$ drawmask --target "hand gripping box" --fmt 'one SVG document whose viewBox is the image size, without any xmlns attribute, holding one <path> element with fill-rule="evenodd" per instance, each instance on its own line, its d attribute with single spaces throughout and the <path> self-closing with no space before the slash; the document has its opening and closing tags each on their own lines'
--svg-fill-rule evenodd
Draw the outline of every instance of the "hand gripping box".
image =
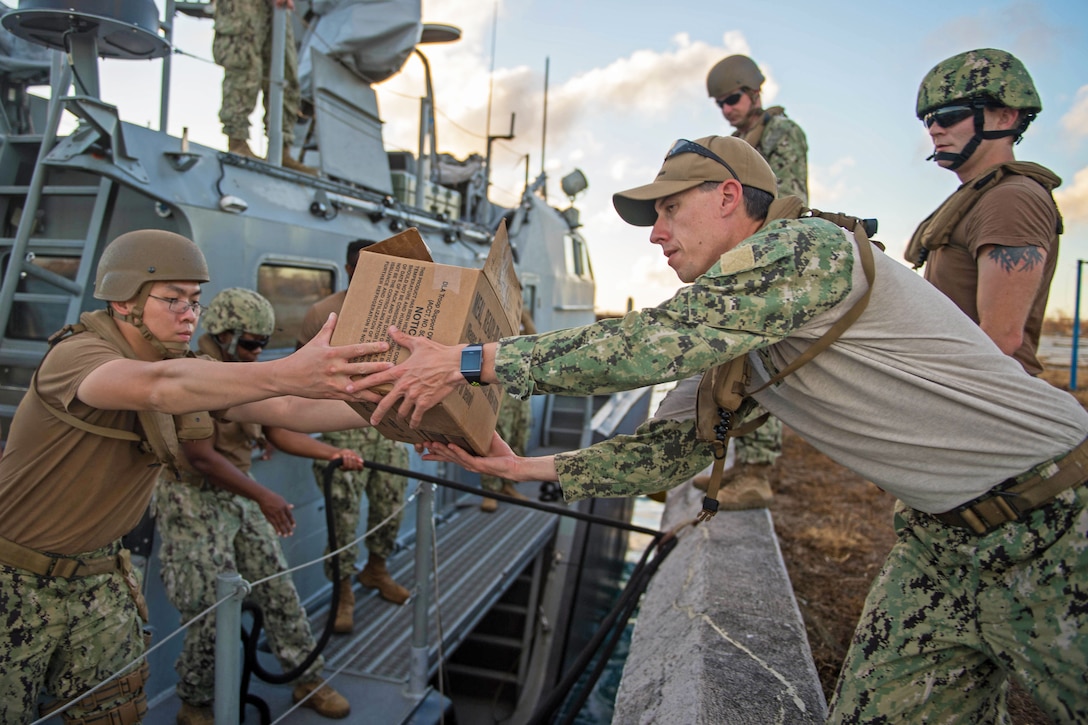
<svg viewBox="0 0 1088 725">
<path fill-rule="evenodd" d="M 521 289 L 513 265 L 513 258 L 504 222 L 496 233 L 488 256 L 481 270 L 434 263 L 419 232 L 414 227 L 361 251 L 332 340 L 334 345 L 383 340 L 390 341 L 387 330 L 392 324 L 407 334 L 426 337 L 443 344 L 482 343 L 517 334 L 521 311 Z M 450 442 L 482 454 L 488 451 L 502 395 L 500 385 L 460 387 L 425 414 L 420 427 L 413 429 L 392 410 L 378 428 L 389 439 L 412 443 L 432 441 Z M 394 344 L 386 354 L 369 356 L 365 360 L 401 362 L 409 356 L 408 350 Z M 351 404 L 369 420 L 375 406 L 369 403 Z"/>
</svg>

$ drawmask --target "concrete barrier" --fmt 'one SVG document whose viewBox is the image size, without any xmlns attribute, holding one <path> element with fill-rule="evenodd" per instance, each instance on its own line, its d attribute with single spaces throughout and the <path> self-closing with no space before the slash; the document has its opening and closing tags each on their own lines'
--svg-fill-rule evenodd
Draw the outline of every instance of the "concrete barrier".
<svg viewBox="0 0 1088 725">
<path fill-rule="evenodd" d="M 678 544 L 659 569 L 643 598 L 617 697 L 613 721 L 624 724 L 713 724 L 823 723 L 826 717 L 826 704 L 812 658 L 802 620 L 783 561 L 768 510 L 721 512 L 708 523 L 684 530 Z M 700 508 L 703 494 L 687 484 L 670 491 L 661 527 L 666 530 L 694 517 Z"/>
</svg>

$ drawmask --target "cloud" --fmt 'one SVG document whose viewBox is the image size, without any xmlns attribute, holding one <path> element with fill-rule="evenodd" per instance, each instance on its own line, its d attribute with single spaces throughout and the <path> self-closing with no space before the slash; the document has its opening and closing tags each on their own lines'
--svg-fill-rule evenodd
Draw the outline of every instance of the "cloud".
<svg viewBox="0 0 1088 725">
<path fill-rule="evenodd" d="M 1088 167 L 1076 172 L 1072 184 L 1061 187 L 1054 192 L 1055 199 L 1058 204 L 1064 219 L 1068 222 L 1083 222 L 1088 221 Z"/>
<path fill-rule="evenodd" d="M 1079 88 L 1071 108 L 1061 119 L 1061 124 L 1063 128 L 1075 137 L 1088 136 L 1088 85 Z"/>
</svg>

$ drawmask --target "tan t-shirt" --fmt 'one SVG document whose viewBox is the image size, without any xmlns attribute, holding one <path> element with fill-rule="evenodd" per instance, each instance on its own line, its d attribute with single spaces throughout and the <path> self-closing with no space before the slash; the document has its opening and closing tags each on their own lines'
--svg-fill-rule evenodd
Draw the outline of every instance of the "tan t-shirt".
<svg viewBox="0 0 1088 725">
<path fill-rule="evenodd" d="M 0 462 L 0 536 L 43 552 L 72 555 L 95 550 L 120 538 L 136 525 L 147 507 L 159 469 L 155 455 L 141 452 L 135 443 L 100 436 L 73 427 L 51 415 L 34 395 L 25 395 L 13 419 L 5 453 Z M 38 373 L 38 390 L 44 401 L 94 425 L 136 431 L 137 413 L 94 409 L 75 398 L 81 382 L 101 364 L 124 357 L 116 347 L 92 334 L 84 333 L 58 343 L 47 355 Z"/>
<path fill-rule="evenodd" d="M 1058 253 L 1058 239 L 1056 233 L 1057 211 L 1050 196 L 1044 188 L 1034 181 L 1022 175 L 1010 175 L 984 194 L 953 231 L 949 243 L 931 252 L 925 264 L 925 278 L 950 298 L 977 324 L 979 320 L 977 305 L 978 272 L 977 261 L 979 247 L 989 244 L 1011 247 L 1037 246 L 1046 254 L 1042 279 L 1025 324 L 1024 342 L 1014 355 L 1029 374 L 1036 375 L 1043 371 L 1036 354 L 1051 282 L 1055 269 Z"/>
<path fill-rule="evenodd" d="M 306 313 L 298 337 L 298 342 L 305 345 L 316 336 L 327 320 L 330 313 L 339 313 L 346 299 L 347 289 L 334 293 L 314 303 Z"/>
</svg>

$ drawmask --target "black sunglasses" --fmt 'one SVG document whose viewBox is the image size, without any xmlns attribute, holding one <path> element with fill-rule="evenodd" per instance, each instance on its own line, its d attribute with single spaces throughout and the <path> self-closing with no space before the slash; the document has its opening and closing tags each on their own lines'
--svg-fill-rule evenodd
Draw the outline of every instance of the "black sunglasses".
<svg viewBox="0 0 1088 725">
<path fill-rule="evenodd" d="M 739 177 L 730 165 L 719 156 L 706 147 L 686 139 L 681 139 L 676 141 L 667 154 L 664 161 L 666 161 L 678 155 L 686 153 L 694 153 L 703 157 L 714 161 L 720 164 L 727 169 L 733 178 L 740 182 Z"/>
<path fill-rule="evenodd" d="M 262 349 L 268 345 L 271 339 L 267 336 L 259 339 L 255 339 L 239 338 L 237 342 L 238 346 L 249 351 L 256 351 Z"/>
<path fill-rule="evenodd" d="M 740 101 L 744 94 L 743 91 L 737 91 L 723 98 L 714 100 L 720 109 L 726 106 L 734 106 Z"/>
<path fill-rule="evenodd" d="M 975 107 L 963 105 L 952 105 L 940 108 L 924 115 L 923 122 L 926 128 L 930 128 L 935 124 L 947 129 L 961 122 L 975 113 Z"/>
</svg>

